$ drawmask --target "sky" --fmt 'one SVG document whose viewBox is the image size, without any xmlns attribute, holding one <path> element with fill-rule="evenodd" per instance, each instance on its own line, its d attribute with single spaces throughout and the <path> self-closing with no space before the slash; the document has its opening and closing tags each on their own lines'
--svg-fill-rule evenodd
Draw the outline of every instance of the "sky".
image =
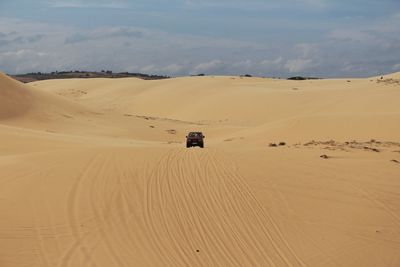
<svg viewBox="0 0 400 267">
<path fill-rule="evenodd" d="M 207 75 L 240 75 L 247 74 L 264 77 L 287 77 L 300 75 L 329 78 L 338 77 L 367 77 L 400 71 L 400 0 L 282 0 L 278 1 L 266 0 L 133 0 L 0 0 L 0 71 L 12 74 L 32 72 L 44 72 L 72 70 L 131 72 L 175 76 L 193 75 L 203 73 Z"/>
</svg>

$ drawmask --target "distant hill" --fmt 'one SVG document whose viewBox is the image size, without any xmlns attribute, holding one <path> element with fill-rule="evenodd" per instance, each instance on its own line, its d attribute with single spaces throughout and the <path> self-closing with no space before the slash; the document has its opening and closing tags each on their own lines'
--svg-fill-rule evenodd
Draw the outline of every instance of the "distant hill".
<svg viewBox="0 0 400 267">
<path fill-rule="evenodd" d="M 84 78 L 122 78 L 133 77 L 142 79 L 147 80 L 153 80 L 166 79 L 170 78 L 169 76 L 151 75 L 139 73 L 132 73 L 126 72 L 114 73 L 111 71 L 92 72 L 88 71 L 63 71 L 59 72 L 43 73 L 42 72 L 12 75 L 10 76 L 21 82 L 26 83 L 43 80 L 58 79 Z"/>
<path fill-rule="evenodd" d="M 318 80 L 323 78 L 311 77 L 295 76 L 293 77 L 287 78 L 287 80 L 298 80 L 296 81 L 303 80 Z"/>
</svg>

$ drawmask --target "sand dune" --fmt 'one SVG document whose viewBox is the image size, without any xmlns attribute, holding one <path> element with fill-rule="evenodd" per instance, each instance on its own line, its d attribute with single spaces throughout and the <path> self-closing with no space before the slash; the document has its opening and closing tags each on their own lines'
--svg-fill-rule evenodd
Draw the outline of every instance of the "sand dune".
<svg viewBox="0 0 400 267">
<path fill-rule="evenodd" d="M 29 85 L 23 84 L 10 78 L 5 75 L 0 73 L 0 94 L 1 98 L 0 113 L 0 119 L 5 123 L 12 125 L 17 125 L 26 128 L 32 128 L 39 127 L 39 125 L 46 126 L 52 123 L 64 121 L 78 115 L 83 116 L 87 116 L 91 113 L 88 109 L 73 102 L 68 99 L 49 93 L 40 90 L 36 90 Z"/>
<path fill-rule="evenodd" d="M 273 132 L 271 137 L 277 135 L 296 141 L 319 136 L 324 139 L 331 138 L 378 138 L 390 140 L 398 136 L 400 124 L 393 122 L 400 121 L 398 102 L 399 91 L 396 85 L 391 86 L 369 79 L 337 80 L 323 80 L 298 82 L 267 79 L 227 77 L 195 77 L 191 78 L 182 78 L 160 81 L 144 81 L 137 79 L 123 79 L 116 81 L 102 79 L 88 80 L 47 81 L 34 84 L 46 91 L 59 94 L 84 105 L 103 112 L 151 116 L 162 118 L 171 118 L 188 122 L 227 126 L 246 131 L 246 135 L 251 135 L 251 132 L 266 134 Z M 387 77 L 396 77 L 396 73 Z"/>
<path fill-rule="evenodd" d="M 0 74 L 1 89 L 0 92 L 1 99 L 0 112 L 0 118 L 5 119 L 17 116 L 26 112 L 30 109 L 34 101 L 34 97 L 27 87 L 20 83 L 16 81 L 1 73 Z"/>
<path fill-rule="evenodd" d="M 398 73 L 379 78 L 300 81 L 230 77 L 195 77 L 153 81 L 134 79 L 94 79 L 50 80 L 23 85 L 0 73 L 0 266 L 280 266 L 400 266 L 400 104 L 400 86 Z M 199 129 L 206 134 L 206 148 L 184 149 L 186 132 Z"/>
</svg>

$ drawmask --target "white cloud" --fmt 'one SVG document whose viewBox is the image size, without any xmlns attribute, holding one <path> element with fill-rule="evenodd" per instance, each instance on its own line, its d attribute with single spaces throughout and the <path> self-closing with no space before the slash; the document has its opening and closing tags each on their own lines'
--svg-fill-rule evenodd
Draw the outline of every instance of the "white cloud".
<svg viewBox="0 0 400 267">
<path fill-rule="evenodd" d="M 210 73 L 211 71 L 211 73 L 215 71 L 221 67 L 223 63 L 222 61 L 217 59 L 218 60 L 214 60 L 207 62 L 201 63 L 195 66 L 191 72 L 191 74 L 197 74 L 205 72 Z"/>
<path fill-rule="evenodd" d="M 280 66 L 283 61 L 283 58 L 281 57 L 279 57 L 273 60 L 262 60 L 260 63 L 261 66 L 270 67 L 276 67 Z"/>
<path fill-rule="evenodd" d="M 42 62 L 48 60 L 49 54 L 45 52 L 41 51 L 35 51 L 28 49 L 20 49 L 22 50 L 12 51 L 0 53 L 0 59 L 1 65 L 6 67 L 9 66 L 15 68 L 15 73 L 23 73 L 28 72 L 33 69 L 41 67 Z"/>
<path fill-rule="evenodd" d="M 251 69 L 255 64 L 256 63 L 251 60 L 247 59 L 247 60 L 240 61 L 232 64 L 232 67 L 237 68 L 239 68 L 245 70 Z"/>
<path fill-rule="evenodd" d="M 129 67 L 128 66 L 127 71 L 135 72 L 139 71 L 137 72 L 148 73 L 152 73 L 157 72 L 158 68 L 157 66 L 153 65 L 144 65 L 146 66 L 139 68 L 141 67 Z"/>
<path fill-rule="evenodd" d="M 374 21 L 361 27 L 340 27 L 312 42 L 296 42 L 288 37 L 288 42 L 276 41 L 271 38 L 266 40 L 250 41 L 239 35 L 228 38 L 211 37 L 198 34 L 194 31 L 188 34 L 151 29 L 144 27 L 99 27 L 87 28 L 0 18 L 0 70 L 10 73 L 40 71 L 48 71 L 78 69 L 83 70 L 99 70 L 104 69 L 176 76 L 202 73 L 220 75 L 233 75 L 248 74 L 262 76 L 273 76 L 286 77 L 296 73 L 303 75 L 312 75 L 324 77 L 353 76 L 372 76 L 378 73 L 397 71 L 400 63 L 400 27 L 393 27 L 398 24 L 398 17 L 390 16 L 378 22 Z"/>
<path fill-rule="evenodd" d="M 294 47 L 295 53 L 302 58 L 308 58 L 313 57 L 319 53 L 320 49 L 318 44 L 314 43 L 302 43 L 294 45 Z"/>
<path fill-rule="evenodd" d="M 292 60 L 288 60 L 284 66 L 290 73 L 298 73 L 306 71 L 311 69 L 316 66 L 318 65 L 310 59 L 294 59 Z"/>
<path fill-rule="evenodd" d="M 101 0 L 84 0 L 86 1 L 78 0 L 71 0 L 67 1 L 63 0 L 52 0 L 54 1 L 50 1 L 46 2 L 52 7 L 57 8 L 124 8 L 128 7 L 128 1 L 120 0 L 107 0 L 109 1 Z"/>
<path fill-rule="evenodd" d="M 167 74 L 170 75 L 176 75 L 183 71 L 184 71 L 185 67 L 183 65 L 177 64 L 171 64 L 169 65 L 161 68 L 161 70 L 162 72 Z"/>
</svg>

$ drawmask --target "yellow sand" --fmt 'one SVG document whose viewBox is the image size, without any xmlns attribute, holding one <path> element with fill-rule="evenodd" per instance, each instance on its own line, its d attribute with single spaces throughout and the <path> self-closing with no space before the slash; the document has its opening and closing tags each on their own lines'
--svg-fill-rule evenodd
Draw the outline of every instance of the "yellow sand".
<svg viewBox="0 0 400 267">
<path fill-rule="evenodd" d="M 0 73 L 0 266 L 72 266 L 326 266 L 400 266 L 400 73 L 381 78 L 298 81 L 229 77 L 195 77 L 153 81 L 134 79 L 95 79 L 51 80 L 23 85 Z M 185 134 L 190 131 L 203 131 L 206 136 L 205 148 L 185 149 Z M 283 146 L 272 147 L 268 144 L 286 142 Z"/>
</svg>

